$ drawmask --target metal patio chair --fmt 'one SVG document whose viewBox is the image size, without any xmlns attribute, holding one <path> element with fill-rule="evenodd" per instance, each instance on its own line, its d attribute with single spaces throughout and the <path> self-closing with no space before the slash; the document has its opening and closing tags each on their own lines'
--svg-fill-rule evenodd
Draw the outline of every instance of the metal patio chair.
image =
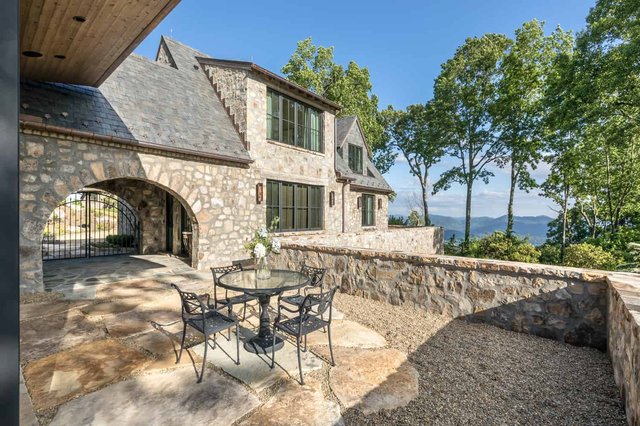
<svg viewBox="0 0 640 426">
<path fill-rule="evenodd" d="M 177 290 L 181 298 L 183 329 L 180 351 L 176 364 L 180 362 L 181 356 L 183 351 L 187 327 L 188 325 L 203 334 L 205 339 L 204 353 L 201 371 L 197 383 L 201 382 L 204 374 L 207 352 L 209 345 L 209 337 L 213 336 L 214 345 L 212 349 L 216 348 L 215 334 L 228 329 L 229 331 L 234 325 L 236 329 L 236 348 L 237 354 L 235 362 L 239 366 L 239 335 L 238 320 L 229 309 L 228 316 L 221 312 L 225 307 L 220 308 L 210 305 L 210 294 L 197 295 L 196 293 L 182 291 L 175 283 L 170 285 Z"/>
<path fill-rule="evenodd" d="M 228 306 L 230 311 L 234 305 L 243 304 L 242 322 L 246 319 L 246 312 L 247 302 L 257 300 L 257 297 L 252 295 L 244 294 L 229 296 L 229 291 L 225 288 L 224 298 L 218 299 L 217 293 L 219 281 L 219 277 L 225 273 L 232 272 L 242 271 L 243 267 L 239 264 L 222 267 L 212 267 L 211 270 L 213 275 L 214 285 L 214 306 L 218 307 L 219 305 Z"/>
<path fill-rule="evenodd" d="M 313 293 L 322 293 L 324 276 L 326 272 L 326 268 L 317 268 L 309 266 L 303 263 L 300 273 L 308 277 L 310 281 L 308 285 L 303 290 L 298 289 L 296 294 L 287 296 L 283 295 L 279 297 L 279 302 L 281 301 L 298 307 L 301 306 L 306 296 Z"/>
<path fill-rule="evenodd" d="M 331 365 L 335 366 L 334 356 L 332 351 L 331 336 L 332 302 L 338 287 L 337 286 L 321 294 L 310 294 L 304 297 L 302 304 L 295 309 L 291 309 L 286 305 L 278 303 L 278 312 L 273 327 L 273 341 L 271 363 L 271 368 L 274 368 L 275 362 L 275 349 L 276 331 L 279 331 L 295 338 L 296 342 L 299 374 L 300 372 L 300 383 L 304 385 L 303 373 L 301 363 L 301 350 L 300 346 L 304 337 L 304 351 L 307 351 L 307 335 L 315 331 L 322 329 L 326 327 L 327 331 L 331 358 Z M 290 319 L 283 318 L 282 310 L 298 314 Z M 324 319 L 323 314 L 328 311 L 328 318 Z"/>
</svg>

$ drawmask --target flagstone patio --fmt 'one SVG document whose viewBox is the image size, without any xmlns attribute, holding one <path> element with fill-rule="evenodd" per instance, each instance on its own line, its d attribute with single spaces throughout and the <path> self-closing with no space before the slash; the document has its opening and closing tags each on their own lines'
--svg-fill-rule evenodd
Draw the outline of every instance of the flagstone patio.
<svg viewBox="0 0 640 426">
<path fill-rule="evenodd" d="M 96 281 L 86 281 L 92 270 L 90 262 L 81 262 L 56 289 L 63 289 L 63 295 L 21 305 L 21 360 L 26 386 L 22 406 L 22 418 L 26 425 L 34 412 L 41 424 L 244 424 L 306 424 L 310 425 L 416 423 L 456 424 L 474 420 L 478 423 L 547 423 L 554 418 L 562 423 L 624 424 L 624 413 L 614 385 L 611 367 L 605 354 L 593 349 L 579 348 L 548 340 L 430 314 L 404 306 L 394 306 L 337 293 L 332 333 L 336 365 L 330 368 L 326 334 L 319 332 L 309 338 L 310 351 L 303 354 L 304 387 L 299 385 L 295 346 L 289 340 L 276 355 L 276 369 L 269 369 L 270 357 L 246 352 L 241 345 L 240 365 L 234 365 L 235 337 L 217 336 L 215 349 L 208 351 L 204 382 L 196 384 L 204 344 L 201 337 L 191 334 L 180 364 L 175 364 L 181 333 L 179 297 L 169 284 L 176 281 L 185 291 L 212 292 L 211 274 L 182 267 L 179 260 L 165 256 L 141 257 L 128 256 L 97 264 Z M 248 339 L 257 327 L 257 306 L 249 306 L 247 320 L 242 323 L 241 338 Z M 49 276 L 64 277 L 70 265 L 61 266 Z"/>
</svg>

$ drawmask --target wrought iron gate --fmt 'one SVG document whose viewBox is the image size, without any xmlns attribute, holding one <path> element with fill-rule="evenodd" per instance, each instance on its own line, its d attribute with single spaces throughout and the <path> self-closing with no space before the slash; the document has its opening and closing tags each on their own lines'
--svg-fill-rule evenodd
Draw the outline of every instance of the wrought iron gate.
<svg viewBox="0 0 640 426">
<path fill-rule="evenodd" d="M 101 191 L 79 191 L 71 195 L 58 205 L 49 218 L 45 227 L 42 242 L 42 256 L 44 260 L 80 258 L 126 254 L 135 254 L 139 252 L 140 240 L 140 231 L 138 219 L 133 210 L 119 198 L 111 194 Z"/>
</svg>

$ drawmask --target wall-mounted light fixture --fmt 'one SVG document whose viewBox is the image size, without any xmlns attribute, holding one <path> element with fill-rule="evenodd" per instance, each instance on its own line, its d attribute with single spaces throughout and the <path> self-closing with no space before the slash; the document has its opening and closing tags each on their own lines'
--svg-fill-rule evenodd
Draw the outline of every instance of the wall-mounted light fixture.
<svg viewBox="0 0 640 426">
<path fill-rule="evenodd" d="M 264 196 L 264 187 L 263 183 L 258 183 L 256 186 L 256 202 L 257 204 L 261 204 L 263 202 Z"/>
<path fill-rule="evenodd" d="M 357 197 L 357 209 L 360 209 L 361 207 L 361 197 Z"/>
<path fill-rule="evenodd" d="M 381 210 L 382 208 L 382 199 L 380 198 L 378 198 L 378 209 Z"/>
<path fill-rule="evenodd" d="M 335 205 L 335 193 L 334 191 L 330 191 L 329 196 L 329 206 L 332 207 Z"/>
</svg>

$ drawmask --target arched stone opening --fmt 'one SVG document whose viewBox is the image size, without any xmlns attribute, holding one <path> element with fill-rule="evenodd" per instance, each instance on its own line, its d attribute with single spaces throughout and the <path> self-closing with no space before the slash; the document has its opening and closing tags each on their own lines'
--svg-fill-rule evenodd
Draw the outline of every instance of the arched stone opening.
<svg viewBox="0 0 640 426">
<path fill-rule="evenodd" d="M 189 205 L 177 194 L 154 182 L 144 179 L 127 177 L 99 181 L 69 195 L 53 211 L 43 229 L 42 242 L 43 282 L 45 290 L 59 283 L 47 282 L 47 272 L 57 271 L 61 268 L 54 263 L 61 259 L 82 259 L 120 255 L 147 255 L 169 253 L 181 258 L 191 266 L 196 266 L 198 246 L 198 221 Z M 63 230 L 56 229 L 56 217 L 62 218 Z"/>
</svg>

